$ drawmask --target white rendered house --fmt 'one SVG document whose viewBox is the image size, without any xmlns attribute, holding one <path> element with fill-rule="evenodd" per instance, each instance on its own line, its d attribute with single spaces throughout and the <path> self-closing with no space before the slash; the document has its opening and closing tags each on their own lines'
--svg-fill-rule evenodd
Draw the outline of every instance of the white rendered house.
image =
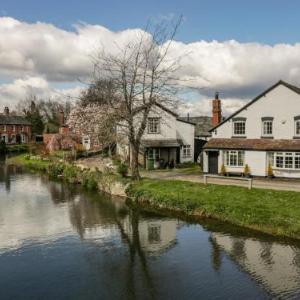
<svg viewBox="0 0 300 300">
<path fill-rule="evenodd" d="M 194 140 L 195 126 L 193 123 L 179 119 L 178 115 L 162 105 L 156 104 L 150 112 L 147 122 L 147 126 L 142 139 L 139 160 L 140 164 L 149 169 L 162 167 L 170 165 L 174 165 L 185 162 L 194 162 Z M 126 160 L 129 160 L 130 151 L 128 142 L 125 134 L 122 139 L 122 126 L 118 126 L 117 131 L 120 137 L 117 144 L 117 153 Z"/>
<path fill-rule="evenodd" d="M 268 89 L 255 98 L 246 105 L 210 130 L 212 133 L 212 138 L 204 147 L 203 167 L 205 173 L 220 173 L 223 164 L 228 173 L 243 173 L 246 164 L 249 166 L 251 174 L 255 176 L 266 176 L 268 168 L 272 167 L 273 172 L 275 176 L 282 177 L 300 178 L 300 88 L 294 86 L 282 81 L 280 81 Z"/>
</svg>

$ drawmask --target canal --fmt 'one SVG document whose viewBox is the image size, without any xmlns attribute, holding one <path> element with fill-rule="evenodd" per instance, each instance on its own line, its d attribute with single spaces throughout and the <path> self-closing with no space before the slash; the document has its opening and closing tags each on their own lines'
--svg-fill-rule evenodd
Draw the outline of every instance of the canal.
<svg viewBox="0 0 300 300">
<path fill-rule="evenodd" d="M 137 299 L 269 299 L 273 298 L 288 299 L 300 298 L 300 246 L 294 242 L 285 242 L 268 237 L 218 223 L 191 224 L 173 217 L 132 209 L 126 205 L 123 199 L 112 198 L 96 193 L 88 193 L 77 187 L 64 185 L 33 174 L 26 173 L 17 167 L 1 165 L 0 170 L 0 299 Z"/>
</svg>

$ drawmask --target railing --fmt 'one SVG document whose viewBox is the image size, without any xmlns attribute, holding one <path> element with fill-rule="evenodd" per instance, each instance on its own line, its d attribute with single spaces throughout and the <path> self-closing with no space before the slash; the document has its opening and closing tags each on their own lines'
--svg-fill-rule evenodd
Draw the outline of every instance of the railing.
<svg viewBox="0 0 300 300">
<path fill-rule="evenodd" d="M 203 177 L 203 182 L 206 186 L 208 183 L 208 178 L 225 179 L 233 180 L 246 181 L 248 182 L 248 187 L 249 191 L 251 188 L 252 190 L 253 180 L 252 178 L 238 177 L 233 177 L 223 176 L 215 175 L 205 174 Z"/>
</svg>

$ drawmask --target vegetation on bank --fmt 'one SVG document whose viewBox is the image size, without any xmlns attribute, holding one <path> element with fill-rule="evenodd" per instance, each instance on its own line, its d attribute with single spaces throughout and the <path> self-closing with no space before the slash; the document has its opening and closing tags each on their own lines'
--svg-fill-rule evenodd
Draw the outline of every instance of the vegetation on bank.
<svg viewBox="0 0 300 300">
<path fill-rule="evenodd" d="M 257 230 L 274 235 L 290 237 L 300 239 L 300 193 L 294 192 L 257 189 L 248 190 L 242 187 L 214 185 L 205 185 L 198 183 L 170 180 L 164 180 L 144 179 L 139 182 L 132 184 L 127 190 L 128 195 L 132 197 L 138 202 L 158 208 L 180 211 L 189 216 L 214 218 L 237 225 Z"/>
<path fill-rule="evenodd" d="M 84 187 L 89 190 L 94 190 L 98 189 L 98 184 L 102 184 L 105 185 L 112 175 L 108 174 L 104 174 L 98 170 L 93 171 L 86 169 L 83 170 L 73 164 L 58 160 L 47 158 L 43 158 L 42 156 L 36 155 L 23 154 L 9 158 L 7 162 L 8 164 L 12 164 L 19 165 L 30 170 L 41 172 L 47 175 L 53 179 L 59 179 L 72 184 L 76 183 L 80 184 Z"/>
</svg>

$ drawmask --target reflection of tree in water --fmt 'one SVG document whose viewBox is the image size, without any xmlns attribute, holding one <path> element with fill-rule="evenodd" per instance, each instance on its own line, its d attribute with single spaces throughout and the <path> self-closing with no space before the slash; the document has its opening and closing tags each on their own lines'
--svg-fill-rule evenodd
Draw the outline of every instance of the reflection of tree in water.
<svg viewBox="0 0 300 300">
<path fill-rule="evenodd" d="M 72 224 L 82 239 L 84 238 L 86 230 L 99 227 L 100 225 L 103 227 L 116 226 L 119 230 L 122 241 L 128 245 L 129 257 L 127 272 L 126 283 L 127 290 L 129 295 L 129 299 L 135 299 L 136 297 L 135 293 L 134 276 L 137 264 L 141 265 L 142 272 L 144 275 L 145 282 L 149 290 L 150 298 L 154 299 L 154 288 L 148 266 L 146 255 L 141 245 L 139 228 L 140 214 L 139 210 L 131 210 L 121 202 L 115 201 L 103 195 L 90 195 L 87 197 L 83 194 L 76 196 L 74 201 L 70 201 L 70 219 Z M 129 217 L 130 222 L 131 232 L 130 237 L 124 227 L 124 219 Z M 106 270 L 106 272 L 115 272 L 111 265 Z"/>
<path fill-rule="evenodd" d="M 212 250 L 211 257 L 212 266 L 215 271 L 219 271 L 222 264 L 222 252 L 220 247 L 215 240 L 215 239 L 210 236 L 209 239 L 210 242 L 212 246 Z"/>
<path fill-rule="evenodd" d="M 3 165 L 1 161 L 0 164 L 0 183 L 4 183 L 6 191 L 9 192 L 11 188 L 11 177 L 16 175 L 17 174 L 21 173 L 21 169 L 19 167 L 12 165 L 6 165 L 3 161 Z"/>
</svg>

